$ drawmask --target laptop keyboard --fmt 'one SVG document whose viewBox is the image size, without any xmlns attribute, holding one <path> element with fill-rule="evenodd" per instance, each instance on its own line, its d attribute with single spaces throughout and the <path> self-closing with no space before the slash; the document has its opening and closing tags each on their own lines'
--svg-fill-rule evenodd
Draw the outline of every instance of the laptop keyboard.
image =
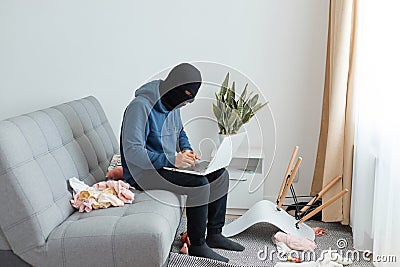
<svg viewBox="0 0 400 267">
<path fill-rule="evenodd" d="M 207 168 L 210 162 L 206 161 L 203 161 L 196 163 L 194 167 L 188 168 L 190 170 L 198 172 L 204 172 Z"/>
</svg>

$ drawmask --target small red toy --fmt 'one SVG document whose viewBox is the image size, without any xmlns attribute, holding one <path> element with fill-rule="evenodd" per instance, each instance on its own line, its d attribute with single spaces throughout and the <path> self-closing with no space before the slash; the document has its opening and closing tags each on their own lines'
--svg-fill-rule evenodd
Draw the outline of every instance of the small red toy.
<svg viewBox="0 0 400 267">
<path fill-rule="evenodd" d="M 188 254 L 188 249 L 190 246 L 190 240 L 188 236 L 187 232 L 184 232 L 180 234 L 181 236 L 181 241 L 183 244 L 182 249 L 181 247 L 180 253 L 184 254 Z"/>
<path fill-rule="evenodd" d="M 299 257 L 293 256 L 288 256 L 287 260 L 291 262 L 297 263 L 301 263 L 302 261 Z"/>
</svg>

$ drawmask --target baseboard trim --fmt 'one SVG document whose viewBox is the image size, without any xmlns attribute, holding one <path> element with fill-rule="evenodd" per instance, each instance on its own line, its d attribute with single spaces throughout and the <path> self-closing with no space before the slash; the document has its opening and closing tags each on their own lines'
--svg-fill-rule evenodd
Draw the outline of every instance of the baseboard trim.
<svg viewBox="0 0 400 267">
<path fill-rule="evenodd" d="M 248 209 L 243 209 L 231 208 L 227 208 L 226 213 L 228 215 L 239 215 L 239 216 L 244 214 L 244 213 L 248 211 Z"/>
</svg>

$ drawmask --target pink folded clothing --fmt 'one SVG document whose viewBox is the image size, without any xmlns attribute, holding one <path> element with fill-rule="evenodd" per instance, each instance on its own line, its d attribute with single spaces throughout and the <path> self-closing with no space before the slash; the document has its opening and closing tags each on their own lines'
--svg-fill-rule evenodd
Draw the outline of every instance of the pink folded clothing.
<svg viewBox="0 0 400 267">
<path fill-rule="evenodd" d="M 125 204 L 131 204 L 134 199 L 134 193 L 128 189 L 130 189 L 130 185 L 120 180 L 116 181 L 107 181 L 101 182 L 94 184 L 91 188 L 78 179 L 74 177 L 74 178 L 69 179 L 70 184 L 74 192 L 74 198 L 71 202 L 72 206 L 77 209 L 81 212 L 89 212 L 93 210 L 91 209 L 107 208 L 111 206 L 122 206 Z"/>
<path fill-rule="evenodd" d="M 97 201 L 93 198 L 84 198 L 79 195 L 81 194 L 76 194 L 73 200 L 71 200 L 71 203 L 73 207 L 79 210 L 79 212 L 88 212 L 92 211 L 93 207 L 93 206 L 96 202 Z"/>
<path fill-rule="evenodd" d="M 134 198 L 134 193 L 129 190 L 130 186 L 130 185 L 126 183 L 121 180 L 116 181 L 114 180 L 110 180 L 108 181 L 100 182 L 95 184 L 93 187 L 101 191 L 110 188 L 114 189 L 119 199 L 120 199 L 125 203 L 132 203 L 132 202 Z"/>
<path fill-rule="evenodd" d="M 291 249 L 295 250 L 308 251 L 313 251 L 317 247 L 316 246 L 315 242 L 307 238 L 300 237 L 284 233 L 285 232 L 278 232 L 274 235 L 274 239 L 278 242 L 281 242 L 285 244 Z"/>
</svg>

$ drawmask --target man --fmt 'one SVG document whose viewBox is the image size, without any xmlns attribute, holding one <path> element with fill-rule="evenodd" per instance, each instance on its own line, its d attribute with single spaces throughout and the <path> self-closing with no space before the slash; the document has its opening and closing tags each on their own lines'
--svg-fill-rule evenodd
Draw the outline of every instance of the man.
<svg viewBox="0 0 400 267">
<path fill-rule="evenodd" d="M 124 176 L 125 180 L 138 190 L 154 189 L 164 189 L 180 194 L 187 195 L 186 211 L 187 219 L 187 230 L 191 243 L 189 250 L 189 255 L 209 258 L 221 261 L 228 262 L 228 259 L 213 251 L 210 247 L 238 251 L 244 250 L 243 246 L 224 237 L 221 232 L 225 222 L 226 203 L 229 184 L 228 172 L 223 168 L 206 176 L 199 176 L 166 170 L 162 167 L 183 168 L 193 166 L 200 157 L 197 153 L 193 151 L 183 127 L 180 115 L 180 108 L 189 103 L 193 102 L 202 82 L 200 71 L 189 63 L 182 63 L 172 69 L 165 80 L 158 80 L 152 81 L 140 87 L 135 93 L 135 98 L 128 106 L 125 111 L 121 131 L 120 150 Z M 204 236 L 207 228 L 207 237 Z"/>
</svg>

